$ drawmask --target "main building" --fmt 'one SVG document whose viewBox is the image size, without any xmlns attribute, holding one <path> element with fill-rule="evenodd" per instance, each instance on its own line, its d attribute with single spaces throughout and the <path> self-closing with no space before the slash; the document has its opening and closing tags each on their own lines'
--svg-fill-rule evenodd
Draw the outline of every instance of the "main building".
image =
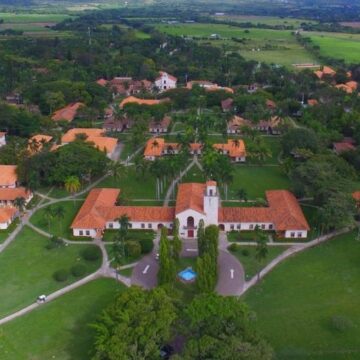
<svg viewBox="0 0 360 360">
<path fill-rule="evenodd" d="M 223 231 L 240 230 L 254 230 L 257 226 L 264 230 L 275 231 L 279 237 L 288 238 L 306 238 L 310 228 L 294 195 L 286 190 L 274 190 L 266 192 L 267 206 L 261 207 L 221 207 L 217 185 L 213 180 L 205 183 L 185 183 L 179 185 L 175 207 L 145 206 L 120 206 L 116 205 L 121 190 L 108 188 L 92 189 L 74 220 L 71 226 L 74 236 L 86 236 L 94 238 L 101 238 L 105 229 L 116 229 L 120 227 L 118 219 L 123 215 L 127 215 L 130 220 L 130 226 L 134 229 L 158 229 L 162 227 L 172 228 L 174 220 L 178 218 L 180 225 L 180 236 L 187 238 L 193 238 L 197 236 L 197 230 L 200 219 L 204 221 L 205 225 L 215 224 Z"/>
</svg>

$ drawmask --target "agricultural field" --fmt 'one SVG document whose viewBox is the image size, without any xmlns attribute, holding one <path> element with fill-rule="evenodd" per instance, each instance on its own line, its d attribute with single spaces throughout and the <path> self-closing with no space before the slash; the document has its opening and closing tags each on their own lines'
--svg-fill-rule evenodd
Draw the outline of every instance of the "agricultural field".
<svg viewBox="0 0 360 360">
<path fill-rule="evenodd" d="M 82 264 L 86 267 L 86 272 L 90 273 L 96 270 L 100 265 L 100 260 L 89 262 L 82 259 L 81 255 L 85 248 L 92 245 L 71 245 L 49 250 L 45 247 L 49 244 L 49 239 L 44 237 L 27 227 L 25 227 L 12 244 L 4 252 L 0 254 L 0 290 L 1 294 L 0 311 L 1 317 L 18 310 L 33 303 L 39 295 L 51 293 L 79 279 L 70 276 L 67 281 L 57 282 L 53 277 L 54 272 L 61 269 L 69 270 L 73 265 Z"/>
<path fill-rule="evenodd" d="M 360 310 L 357 300 L 360 295 L 360 269 L 358 260 L 360 255 L 360 243 L 357 239 L 356 233 L 352 232 L 338 237 L 326 243 L 297 255 L 279 265 L 258 284 L 245 295 L 244 299 L 257 314 L 257 321 L 261 331 L 269 341 L 276 351 L 276 359 L 316 359 L 320 360 L 353 359 L 358 359 L 360 355 L 359 339 L 360 333 Z"/>
<path fill-rule="evenodd" d="M 50 14 L 24 13 L 8 13 L 0 12 L 0 18 L 3 22 L 0 26 L 0 30 L 10 29 L 18 31 L 23 31 L 25 35 L 50 37 L 53 36 L 70 36 L 65 32 L 56 32 L 50 29 L 50 27 L 66 19 L 75 17 L 65 14 L 56 14 L 48 13 Z"/>
<path fill-rule="evenodd" d="M 291 18 L 287 18 L 268 16 L 244 15 L 224 15 L 222 16 L 213 16 L 214 20 L 228 21 L 242 23 L 263 24 L 273 26 L 289 26 L 300 27 L 302 23 L 315 23 L 315 21 L 304 19 Z"/>
<path fill-rule="evenodd" d="M 89 351 L 93 344 L 93 330 L 90 326 L 110 303 L 117 294 L 124 290 L 124 286 L 111 279 L 97 279 L 49 303 L 26 315 L 0 327 L 0 350 L 2 360 L 45 359 L 59 359 L 66 360 L 70 359 L 85 360 L 90 358 Z"/>
<path fill-rule="evenodd" d="M 209 42 L 211 45 L 224 47 L 230 50 L 238 50 L 246 59 L 282 65 L 292 68 L 292 64 L 311 63 L 316 62 L 316 59 L 298 43 L 290 30 L 250 29 L 245 29 L 222 24 L 178 24 L 170 25 L 160 24 L 156 26 L 160 31 L 177 36 L 187 36 L 197 38 L 202 42 Z M 208 38 L 213 34 L 218 34 L 221 38 L 212 40 Z M 232 38 L 238 39 L 234 42 Z"/>
<path fill-rule="evenodd" d="M 335 33 L 325 32 L 327 33 L 315 32 L 304 32 L 303 35 L 305 37 L 310 37 L 314 44 L 320 46 L 320 53 L 324 56 L 333 57 L 338 59 L 342 59 L 348 63 L 356 63 L 360 62 L 360 34 Z"/>
</svg>

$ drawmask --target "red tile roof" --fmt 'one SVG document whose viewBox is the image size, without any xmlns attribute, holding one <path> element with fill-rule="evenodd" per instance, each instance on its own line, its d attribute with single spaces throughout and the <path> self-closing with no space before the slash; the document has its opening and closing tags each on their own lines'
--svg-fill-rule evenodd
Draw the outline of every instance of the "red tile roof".
<svg viewBox="0 0 360 360">
<path fill-rule="evenodd" d="M 309 99 L 308 98 L 307 103 L 309 106 L 313 106 L 318 105 L 318 100 L 316 99 Z"/>
<path fill-rule="evenodd" d="M 226 207 L 219 209 L 219 222 L 244 222 L 253 223 L 273 223 L 272 213 L 270 208 L 260 207 Z"/>
<path fill-rule="evenodd" d="M 41 151 L 43 147 L 43 143 L 49 143 L 54 138 L 51 136 L 42 134 L 38 134 L 31 137 L 28 142 L 28 150 L 31 154 Z M 32 144 L 36 144 L 35 148 L 34 146 L 33 148 Z"/>
<path fill-rule="evenodd" d="M 229 130 L 234 130 L 236 131 L 241 129 L 241 128 L 246 126 L 251 127 L 253 126 L 252 122 L 241 117 L 237 116 L 233 116 L 228 123 L 228 125 L 227 126 Z"/>
<path fill-rule="evenodd" d="M 223 111 L 228 111 L 232 109 L 234 101 L 232 98 L 228 98 L 226 99 L 221 101 L 221 106 Z"/>
<path fill-rule="evenodd" d="M 206 184 L 202 183 L 185 183 L 179 185 L 176 203 L 175 213 L 178 214 L 186 210 L 191 209 L 201 213 L 203 213 L 203 201 Z"/>
<path fill-rule="evenodd" d="M 14 218 L 18 211 L 16 208 L 12 207 L 3 207 L 5 208 L 0 208 L 0 223 L 6 223 Z"/>
<path fill-rule="evenodd" d="M 69 105 L 63 108 L 56 111 L 52 116 L 52 120 L 57 121 L 65 120 L 66 121 L 71 122 L 75 117 L 80 107 L 85 106 L 84 104 L 80 102 L 76 102 L 76 103 L 69 104 Z"/>
<path fill-rule="evenodd" d="M 0 137 L 4 137 L 7 133 L 5 132 L 0 132 Z"/>
<path fill-rule="evenodd" d="M 245 145 L 244 141 L 241 139 L 237 140 L 229 139 L 227 143 L 225 144 L 214 144 L 213 147 L 218 150 L 225 151 L 226 151 L 229 156 L 232 157 L 241 157 L 246 156 L 246 152 Z"/>
<path fill-rule="evenodd" d="M 347 151 L 351 151 L 356 149 L 356 148 L 352 143 L 348 142 L 335 142 L 337 143 L 333 143 L 333 147 L 336 153 L 339 154 Z"/>
<path fill-rule="evenodd" d="M 161 156 L 165 145 L 165 140 L 162 138 L 152 138 L 147 141 L 144 152 L 144 156 L 153 156 L 158 157 L 156 156 Z"/>
<path fill-rule="evenodd" d="M 27 199 L 31 196 L 31 192 L 27 190 L 23 187 L 19 187 L 15 188 L 0 188 L 0 200 L 3 201 L 13 201 L 17 198 L 22 198 Z"/>
<path fill-rule="evenodd" d="M 352 195 L 353 199 L 357 202 L 360 202 L 360 191 L 356 191 L 352 193 Z"/>
<path fill-rule="evenodd" d="M 107 221 L 112 221 L 122 216 L 123 215 L 127 215 L 131 221 L 158 222 L 172 222 L 175 217 L 175 208 L 171 207 L 149 206 L 112 206 L 114 207 L 103 208 L 99 208 L 99 211 L 103 213 Z"/>
<path fill-rule="evenodd" d="M 18 179 L 16 171 L 17 167 L 16 165 L 0 165 L 0 186 L 8 186 L 12 185 L 17 182 L 17 178 Z"/>
<path fill-rule="evenodd" d="M 133 103 L 140 105 L 147 105 L 149 106 L 154 105 L 158 105 L 165 102 L 169 102 L 170 100 L 169 98 L 159 99 L 161 100 L 153 99 L 140 99 L 136 97 L 132 96 L 130 96 L 121 101 L 121 102 L 119 106 L 121 108 L 128 104 Z"/>
<path fill-rule="evenodd" d="M 106 79 L 102 78 L 101 78 L 97 80 L 96 83 L 101 86 L 103 86 L 103 87 L 107 85 L 108 81 Z"/>
<path fill-rule="evenodd" d="M 160 80 L 161 79 L 163 75 L 167 75 L 169 79 L 176 82 L 177 80 L 178 79 L 174 76 L 167 73 L 163 71 L 159 71 L 159 75 L 161 75 L 157 78 L 156 79 L 156 80 Z"/>
</svg>

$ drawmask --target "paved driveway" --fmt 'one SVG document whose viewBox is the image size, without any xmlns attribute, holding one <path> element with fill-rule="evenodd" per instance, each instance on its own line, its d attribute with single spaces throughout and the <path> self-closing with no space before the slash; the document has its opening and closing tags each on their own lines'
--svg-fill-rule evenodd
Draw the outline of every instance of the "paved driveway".
<svg viewBox="0 0 360 360">
<path fill-rule="evenodd" d="M 197 239 L 195 238 L 193 239 L 182 239 L 182 248 L 181 257 L 194 257 L 198 256 L 198 248 Z"/>
<path fill-rule="evenodd" d="M 222 295 L 239 295 L 243 288 L 245 282 L 244 271 L 242 266 L 238 260 L 231 254 L 223 250 L 219 250 L 218 263 L 218 282 L 216 287 L 216 291 Z"/>
<path fill-rule="evenodd" d="M 157 275 L 159 268 L 158 262 L 155 258 L 155 253 L 151 253 L 140 260 L 133 270 L 131 278 L 131 284 L 140 286 L 146 289 L 150 289 L 156 287 L 157 283 Z"/>
</svg>

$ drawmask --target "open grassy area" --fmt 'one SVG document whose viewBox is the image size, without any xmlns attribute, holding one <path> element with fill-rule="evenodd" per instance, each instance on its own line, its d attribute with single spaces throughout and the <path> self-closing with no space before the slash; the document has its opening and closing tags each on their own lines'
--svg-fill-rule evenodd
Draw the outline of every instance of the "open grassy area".
<svg viewBox="0 0 360 360">
<path fill-rule="evenodd" d="M 291 30 L 279 30 L 261 29 L 253 28 L 247 29 L 221 24 L 202 24 L 196 23 L 194 24 L 176 24 L 172 25 L 160 24 L 157 25 L 158 30 L 165 32 L 171 35 L 184 36 L 190 36 L 202 41 L 206 41 L 215 46 L 220 46 L 234 51 L 238 50 L 246 59 L 278 64 L 290 67 L 292 64 L 301 63 L 311 63 L 315 61 L 314 57 L 298 43 L 293 35 Z M 218 34 L 221 39 L 213 40 L 205 40 L 212 34 Z M 232 41 L 234 37 L 238 41 Z"/>
<path fill-rule="evenodd" d="M 156 199 L 156 179 L 152 175 L 148 174 L 143 178 L 140 174 L 136 174 L 135 167 L 130 165 L 127 169 L 127 174 L 118 180 L 112 177 L 107 178 L 97 185 L 97 187 L 112 188 L 117 188 L 121 189 L 121 193 L 120 198 L 124 200 L 139 199 Z"/>
<path fill-rule="evenodd" d="M 288 248 L 284 246 L 268 246 L 268 254 L 266 258 L 260 264 L 255 258 L 255 246 L 247 245 L 237 245 L 237 250 L 230 252 L 236 257 L 237 257 L 240 262 L 244 267 L 246 280 L 249 280 L 258 273 L 259 270 L 263 268 L 275 258 Z"/>
<path fill-rule="evenodd" d="M 233 176 L 233 182 L 230 184 L 228 194 L 228 199 L 237 199 L 237 191 L 242 188 L 246 190 L 249 199 L 264 198 L 266 190 L 286 189 L 290 189 L 290 181 L 280 166 L 257 166 L 235 165 Z M 223 195 L 222 197 L 223 201 L 225 199 Z"/>
<path fill-rule="evenodd" d="M 228 21 L 242 23 L 262 24 L 269 25 L 291 26 L 298 27 L 303 23 L 315 23 L 315 21 L 311 21 L 306 19 L 288 18 L 271 16 L 267 16 L 245 15 L 226 15 L 222 16 L 213 16 L 214 20 Z"/>
<path fill-rule="evenodd" d="M 39 295 L 51 293 L 79 279 L 70 276 L 65 282 L 56 282 L 53 278 L 54 272 L 61 269 L 65 269 L 69 270 L 74 264 L 84 264 L 88 274 L 94 271 L 100 266 L 100 261 L 88 262 L 82 259 L 81 254 L 84 249 L 90 245 L 74 245 L 64 246 L 60 248 L 49 250 L 45 248 L 49 241 L 48 239 L 40 235 L 29 228 L 25 227 L 15 240 L 4 252 L 0 254 L 0 291 L 1 295 L 0 308 L 0 317 L 18 310 L 34 302 Z"/>
<path fill-rule="evenodd" d="M 184 176 L 181 180 L 181 183 L 198 182 L 202 183 L 202 182 L 206 181 L 206 179 L 203 173 L 199 168 L 199 167 L 195 165 L 196 166 L 192 166 L 189 170 Z"/>
<path fill-rule="evenodd" d="M 324 33 L 318 32 L 305 32 L 302 36 L 310 37 L 315 45 L 320 46 L 320 53 L 325 56 L 341 59 L 348 63 L 360 63 L 360 34 L 334 33 L 329 32 Z"/>
<path fill-rule="evenodd" d="M 86 360 L 90 358 L 90 353 L 93 343 L 93 331 L 89 324 L 93 323 L 101 313 L 111 302 L 115 295 L 124 290 L 123 286 L 110 279 L 100 279 L 89 283 L 51 302 L 28 314 L 0 327 L 0 351 L 2 360 L 46 359 L 77 360 Z"/>
<path fill-rule="evenodd" d="M 17 217 L 12 223 L 8 228 L 9 229 L 0 230 L 0 244 L 4 242 L 7 238 L 15 229 L 18 225 L 19 224 L 19 220 Z"/>
<path fill-rule="evenodd" d="M 359 265 L 360 251 L 360 242 L 356 240 L 356 233 L 349 233 L 291 258 L 281 264 L 263 279 L 260 284 L 253 288 L 245 295 L 244 299 L 257 314 L 258 324 L 262 332 L 276 350 L 277 359 L 319 359 L 323 360 L 348 359 L 358 359 L 360 355 L 359 339 L 360 335 L 360 308 L 357 303 L 360 296 L 360 269 Z"/>
<path fill-rule="evenodd" d="M 70 227 L 71 224 L 79 210 L 82 204 L 81 201 L 66 201 L 55 204 L 49 206 L 53 212 L 59 207 L 62 207 L 64 210 L 64 219 L 59 218 L 54 215 L 48 222 L 46 215 L 47 208 L 43 208 L 37 211 L 31 218 L 31 223 L 41 229 L 54 235 L 66 238 L 71 238 L 72 234 Z"/>
</svg>

